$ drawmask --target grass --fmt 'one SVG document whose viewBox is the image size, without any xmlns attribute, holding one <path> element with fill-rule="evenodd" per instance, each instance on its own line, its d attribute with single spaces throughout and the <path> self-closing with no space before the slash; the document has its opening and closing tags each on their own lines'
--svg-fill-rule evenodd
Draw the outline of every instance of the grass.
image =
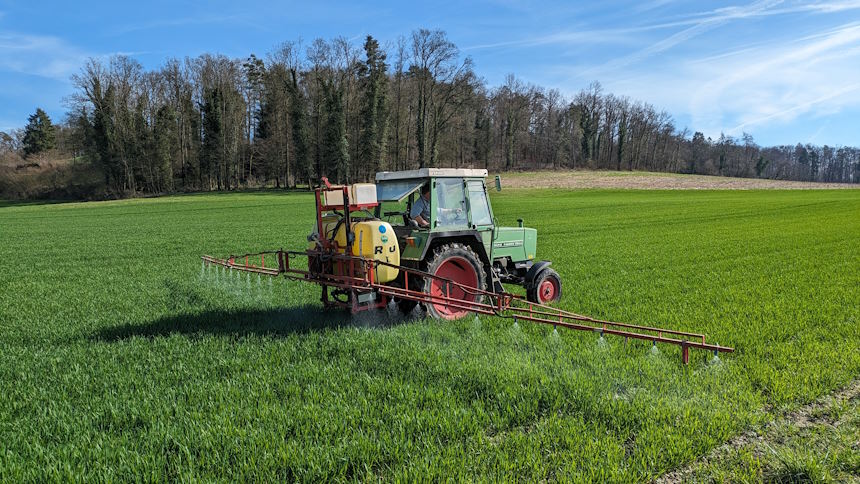
<svg viewBox="0 0 860 484">
<path fill-rule="evenodd" d="M 492 318 L 468 318 L 457 322 L 393 321 L 385 313 L 359 318 L 320 310 L 318 288 L 296 282 L 229 279 L 202 271 L 198 256 L 303 246 L 313 215 L 312 198 L 305 194 L 246 193 L 76 204 L 0 206 L 0 432 L 0 481 L 176 479 L 258 480 L 453 479 L 487 480 L 643 481 L 694 460 L 738 432 L 847 384 L 860 374 L 859 290 L 860 191 L 530 191 L 508 190 L 491 196 L 501 224 L 514 225 L 519 216 L 539 231 L 538 257 L 553 260 L 565 283 L 561 306 L 595 316 L 707 333 L 709 341 L 736 347 L 736 352 L 713 362 L 710 354 L 694 352 L 690 367 L 681 366 L 678 348 L 664 346 L 655 354 L 646 346 L 609 338 L 599 345 L 594 335 L 523 324 Z"/>
<path fill-rule="evenodd" d="M 779 419 L 767 428 L 756 431 L 758 438 L 747 440 L 743 445 L 730 449 L 707 461 L 694 466 L 689 478 L 699 482 L 731 482 L 816 483 L 860 481 L 860 455 L 857 438 L 860 433 L 860 400 L 856 396 L 852 399 L 831 399 L 807 420 Z"/>
</svg>

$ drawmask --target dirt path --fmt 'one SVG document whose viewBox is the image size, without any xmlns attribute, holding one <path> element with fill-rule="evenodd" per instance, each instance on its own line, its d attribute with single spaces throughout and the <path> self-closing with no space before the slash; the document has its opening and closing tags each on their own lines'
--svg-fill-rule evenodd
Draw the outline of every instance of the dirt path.
<svg viewBox="0 0 860 484">
<path fill-rule="evenodd" d="M 503 187 L 510 188 L 566 188 L 571 189 L 594 188 L 619 189 L 675 189 L 684 190 L 709 189 L 859 189 L 859 184 L 824 183 L 711 176 L 645 172 L 559 170 L 561 171 L 515 172 L 501 174 Z"/>
<path fill-rule="evenodd" d="M 827 415 L 839 412 L 831 412 L 836 406 L 845 404 L 860 399 L 860 378 L 836 393 L 828 395 L 814 402 L 775 419 L 761 428 L 749 430 L 733 438 L 707 455 L 685 467 L 662 476 L 653 482 L 660 484 L 672 484 L 697 481 L 697 472 L 709 466 L 718 468 L 722 466 L 722 462 L 730 460 L 730 454 L 744 447 L 752 447 L 759 451 L 764 448 L 773 449 L 786 439 L 786 429 L 796 431 L 820 425 L 835 427 L 839 426 L 840 421 L 827 421 Z M 860 440 L 855 444 L 860 445 Z"/>
</svg>

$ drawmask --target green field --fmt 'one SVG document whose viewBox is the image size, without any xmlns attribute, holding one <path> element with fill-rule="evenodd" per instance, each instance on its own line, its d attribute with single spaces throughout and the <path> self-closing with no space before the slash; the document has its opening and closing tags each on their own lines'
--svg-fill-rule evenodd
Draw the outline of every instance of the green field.
<svg viewBox="0 0 860 484">
<path fill-rule="evenodd" d="M 706 352 L 693 352 L 690 366 L 680 365 L 679 348 L 636 343 L 589 334 L 483 317 L 452 322 L 398 321 L 384 313 L 359 318 L 320 309 L 318 288 L 296 282 L 227 278 L 202 269 L 199 255 L 303 247 L 313 219 L 313 198 L 306 194 L 245 193 L 75 204 L 0 205 L 0 481 L 69 479 L 160 480 L 194 478 L 226 480 L 331 480 L 417 478 L 642 481 L 692 461 L 742 430 L 845 385 L 860 376 L 860 191 L 507 191 L 491 195 L 499 223 L 513 226 L 519 216 L 538 229 L 538 258 L 551 259 L 565 281 L 562 307 L 603 318 L 707 333 L 709 341 L 737 348 L 716 361 Z"/>
</svg>

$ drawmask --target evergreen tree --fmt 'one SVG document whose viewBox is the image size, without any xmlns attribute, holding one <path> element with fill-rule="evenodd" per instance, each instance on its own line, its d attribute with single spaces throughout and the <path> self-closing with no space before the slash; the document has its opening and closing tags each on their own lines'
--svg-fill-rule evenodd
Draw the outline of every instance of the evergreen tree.
<svg viewBox="0 0 860 484">
<path fill-rule="evenodd" d="M 134 181 L 132 185 L 135 190 L 139 187 L 145 192 L 156 192 L 160 191 L 157 173 L 153 169 L 154 158 L 153 147 L 153 134 L 151 128 L 147 122 L 145 110 L 146 110 L 144 99 L 139 98 L 133 111 L 132 126 L 133 133 L 127 143 L 127 150 L 128 156 L 132 163 Z"/>
<path fill-rule="evenodd" d="M 165 105 L 158 109 L 153 129 L 152 144 L 152 162 L 156 170 L 158 189 L 160 191 L 173 191 L 173 176 L 171 160 L 171 154 L 173 151 L 172 143 L 175 138 L 173 131 L 176 124 L 176 114 L 170 107 Z"/>
<path fill-rule="evenodd" d="M 222 115 L 223 96 L 220 88 L 216 87 L 208 90 L 204 93 L 204 101 L 202 109 L 203 119 L 203 141 L 200 164 L 201 168 L 201 177 L 205 174 L 207 181 L 207 188 L 211 188 L 212 176 L 216 176 L 216 182 L 220 191 L 221 181 L 220 170 L 224 161 L 222 157 L 223 153 L 223 133 L 224 129 Z"/>
<path fill-rule="evenodd" d="M 267 174 L 270 178 L 274 176 L 276 183 L 276 187 L 280 187 L 280 179 L 278 165 L 280 159 L 284 158 L 284 150 L 280 141 L 280 107 L 282 103 L 280 90 L 267 85 L 262 94 L 259 109 L 256 116 L 256 128 L 252 150 L 258 150 L 262 152 L 263 161 L 267 168 Z M 250 176 L 250 163 L 249 159 L 249 178 Z M 287 174 L 290 169 L 287 165 Z"/>
<path fill-rule="evenodd" d="M 515 154 L 516 140 L 515 136 L 517 129 L 517 119 L 513 109 L 508 109 L 506 113 L 504 133 L 505 143 L 504 147 L 505 151 L 505 169 L 509 170 L 513 168 L 515 161 Z"/>
<path fill-rule="evenodd" d="M 180 139 L 179 151 L 181 159 L 181 174 L 183 187 L 190 187 L 202 180 L 201 169 L 199 163 L 199 152 L 202 146 L 201 133 L 201 114 L 194 102 L 191 93 L 187 92 L 181 98 L 179 112 L 179 130 Z"/>
<path fill-rule="evenodd" d="M 385 141 L 388 116 L 386 104 L 387 74 L 386 55 L 379 47 L 378 43 L 372 36 L 368 35 L 364 46 L 367 60 L 359 68 L 365 90 L 365 95 L 361 111 L 361 138 L 359 142 L 359 154 L 358 165 L 365 170 L 372 176 L 378 170 L 382 163 L 382 157 L 385 151 Z"/>
<path fill-rule="evenodd" d="M 590 113 L 583 109 L 580 114 L 580 125 L 582 134 L 581 145 L 582 159 L 588 161 L 592 159 L 592 154 L 593 140 L 596 130 L 593 124 L 593 119 Z"/>
<path fill-rule="evenodd" d="M 475 115 L 473 150 L 473 156 L 476 161 L 482 163 L 485 168 L 489 168 L 489 156 L 491 148 L 491 128 L 490 119 L 487 115 L 484 109 L 478 109 Z"/>
<path fill-rule="evenodd" d="M 688 173 L 698 173 L 706 158 L 709 146 L 702 132 L 696 131 L 693 136 L 691 142 L 691 154 L 689 160 L 689 166 Z"/>
<path fill-rule="evenodd" d="M 763 174 L 769 163 L 769 160 L 765 159 L 764 156 L 760 155 L 755 165 L 756 177 L 761 178 Z"/>
<path fill-rule="evenodd" d="M 117 139 L 113 113 L 113 108 L 115 97 L 115 91 L 111 85 L 102 93 L 100 82 L 96 81 L 93 90 L 94 108 L 93 121 L 93 138 L 92 143 L 95 156 L 105 175 L 105 182 L 109 187 L 112 183 L 115 190 L 120 191 L 123 179 L 120 172 L 119 161 L 116 152 Z"/>
<path fill-rule="evenodd" d="M 346 118 L 343 100 L 343 89 L 332 82 L 327 81 L 322 83 L 325 99 L 325 111 L 327 115 L 323 132 L 322 157 L 329 174 L 334 172 L 337 183 L 349 183 L 350 177 L 350 162 L 346 126 Z"/>
<path fill-rule="evenodd" d="M 290 69 L 290 78 L 287 82 L 287 90 L 289 97 L 290 108 L 289 113 L 291 124 L 291 131 L 294 149 L 296 164 L 299 170 L 303 170 L 303 174 L 311 187 L 314 176 L 313 163 L 308 148 L 307 129 L 307 122 L 305 116 L 305 101 L 304 96 L 300 90 L 298 82 L 296 69 Z"/>
<path fill-rule="evenodd" d="M 627 121 L 626 116 L 622 116 L 621 120 L 619 121 L 618 128 L 617 162 L 616 169 L 620 171 L 622 166 L 623 160 L 624 149 L 627 136 Z"/>
<path fill-rule="evenodd" d="M 35 155 L 56 147 L 56 136 L 55 129 L 48 115 L 41 108 L 37 108 L 35 113 L 29 117 L 23 140 L 23 148 L 25 156 Z"/>
<path fill-rule="evenodd" d="M 248 149 L 246 184 L 252 176 L 254 155 L 253 141 L 258 135 L 258 121 L 262 118 L 264 85 L 264 77 L 267 70 L 262 60 L 251 54 L 242 66 L 244 73 L 244 98 L 246 106 L 245 130 L 245 144 L 252 149 Z"/>
<path fill-rule="evenodd" d="M 819 151 L 815 149 L 816 148 L 809 143 L 806 147 L 808 154 L 808 160 L 810 168 L 809 179 L 813 181 L 817 180 L 819 170 L 820 166 L 820 162 Z"/>
</svg>

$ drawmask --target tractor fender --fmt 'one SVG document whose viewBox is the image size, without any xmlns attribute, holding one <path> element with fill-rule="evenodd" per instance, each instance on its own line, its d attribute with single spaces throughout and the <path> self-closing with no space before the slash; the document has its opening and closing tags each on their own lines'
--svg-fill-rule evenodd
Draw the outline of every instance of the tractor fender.
<svg viewBox="0 0 860 484">
<path fill-rule="evenodd" d="M 553 263 L 550 261 L 540 261 L 533 264 L 527 273 L 524 280 L 523 287 L 530 288 L 534 281 L 543 269 L 550 266 Z"/>
<path fill-rule="evenodd" d="M 450 242 L 461 242 L 471 247 L 485 264 L 489 264 L 489 259 L 480 236 L 476 230 L 460 230 L 459 231 L 431 232 L 421 254 L 421 261 L 426 260 L 429 254 L 436 246 Z"/>
</svg>

